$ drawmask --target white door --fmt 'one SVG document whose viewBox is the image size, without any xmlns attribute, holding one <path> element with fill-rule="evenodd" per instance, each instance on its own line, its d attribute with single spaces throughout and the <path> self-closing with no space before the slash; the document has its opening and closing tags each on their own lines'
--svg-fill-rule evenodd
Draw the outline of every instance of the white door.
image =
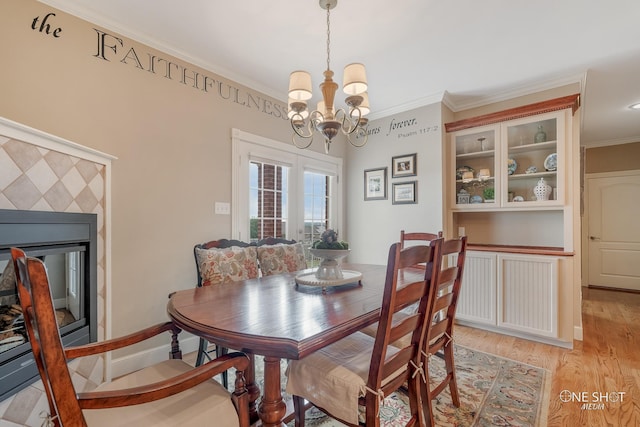
<svg viewBox="0 0 640 427">
<path fill-rule="evenodd" d="M 612 176 L 588 178 L 588 199 L 589 277 L 589 285 L 634 290 L 640 291 L 640 223 L 637 216 L 640 211 L 640 174 L 630 175 L 624 174 L 620 176 Z"/>
</svg>

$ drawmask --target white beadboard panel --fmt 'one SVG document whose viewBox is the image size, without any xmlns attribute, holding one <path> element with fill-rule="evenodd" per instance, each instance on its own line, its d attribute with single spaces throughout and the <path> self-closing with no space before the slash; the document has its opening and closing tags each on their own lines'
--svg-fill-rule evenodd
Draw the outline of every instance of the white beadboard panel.
<svg viewBox="0 0 640 427">
<path fill-rule="evenodd" d="M 456 318 L 483 324 L 496 325 L 496 253 L 467 251 L 460 294 L 456 312 Z M 457 256 L 452 256 L 454 264 L 456 261 Z"/>
<path fill-rule="evenodd" d="M 533 334 L 554 338 L 558 338 L 558 257 L 509 254 L 499 254 L 497 259 L 498 263 L 498 326 Z"/>
</svg>

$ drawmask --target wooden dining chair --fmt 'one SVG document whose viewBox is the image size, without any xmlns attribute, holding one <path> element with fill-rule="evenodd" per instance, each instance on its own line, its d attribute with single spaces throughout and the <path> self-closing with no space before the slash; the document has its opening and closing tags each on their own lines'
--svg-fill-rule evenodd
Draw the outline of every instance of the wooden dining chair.
<svg viewBox="0 0 640 427">
<path fill-rule="evenodd" d="M 432 402 L 439 394 L 449 386 L 452 401 L 456 408 L 460 406 L 459 394 L 456 379 L 454 356 L 453 332 L 456 309 L 461 286 L 466 255 L 467 236 L 444 241 L 441 252 L 443 257 L 448 257 L 449 265 L 439 271 L 435 284 L 429 291 L 423 353 L 423 362 L 427 379 L 422 385 L 422 404 L 428 426 L 434 426 L 434 420 Z M 440 383 L 431 386 L 428 365 L 430 360 L 433 355 L 443 358 L 445 362 L 446 374 Z"/>
<path fill-rule="evenodd" d="M 216 426 L 249 427 L 249 397 L 244 383 L 243 370 L 247 369 L 250 360 L 242 353 L 228 354 L 196 369 L 181 360 L 177 337 L 180 330 L 170 322 L 153 326 L 125 337 L 63 349 L 57 324 L 46 267 L 40 259 L 28 257 L 19 249 L 13 247 L 11 251 L 16 275 L 16 284 L 30 344 L 49 404 L 49 413 L 43 425 L 72 427 L 131 426 L 149 425 L 170 427 L 211 425 L 211 420 L 216 420 Z M 67 365 L 70 359 L 98 354 L 123 348 L 164 332 L 170 332 L 172 336 L 172 358 L 100 385 L 94 391 L 77 391 Z M 231 393 L 210 378 L 230 368 L 236 368 L 235 390 Z"/>
<path fill-rule="evenodd" d="M 233 239 L 219 239 L 195 245 L 193 250 L 196 266 L 198 287 L 213 285 L 240 280 L 258 278 L 257 250 L 256 245 Z M 211 353 L 215 353 L 215 357 L 219 357 L 227 353 L 228 349 L 214 343 L 214 349 L 209 349 L 209 341 L 200 337 L 196 362 L 196 366 L 200 366 L 205 359 L 212 360 Z M 223 375 L 223 383 L 225 387 L 229 384 L 226 371 Z"/>
<path fill-rule="evenodd" d="M 293 395 L 296 427 L 304 427 L 305 399 L 334 418 L 350 426 L 357 426 L 363 423 L 368 427 L 380 426 L 379 412 L 383 399 L 407 383 L 411 416 L 409 425 L 424 425 L 424 418 L 419 400 L 420 384 L 423 378 L 421 349 L 430 284 L 435 280 L 440 267 L 442 239 L 434 239 L 428 245 L 414 246 L 401 250 L 398 242 L 390 246 L 379 326 L 375 338 L 357 332 L 302 359 L 290 361 L 287 371 L 287 392 Z M 406 283 L 399 279 L 401 270 L 419 262 L 425 262 L 427 267 L 424 273 L 414 271 L 416 280 Z M 417 301 L 418 307 L 415 313 L 396 318 L 395 314 Z M 393 347 L 391 343 L 410 333 L 412 337 L 404 348 Z M 365 408 L 364 420 L 359 421 L 359 405 Z"/>
</svg>

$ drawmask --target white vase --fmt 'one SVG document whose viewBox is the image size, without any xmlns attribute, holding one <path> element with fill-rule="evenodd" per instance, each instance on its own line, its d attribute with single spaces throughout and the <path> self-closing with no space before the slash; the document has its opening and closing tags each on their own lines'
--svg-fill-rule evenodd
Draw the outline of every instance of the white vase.
<svg viewBox="0 0 640 427">
<path fill-rule="evenodd" d="M 533 190 L 536 197 L 538 201 L 544 201 L 548 200 L 552 190 L 550 185 L 546 184 L 544 178 L 540 178 L 537 184 Z"/>
</svg>

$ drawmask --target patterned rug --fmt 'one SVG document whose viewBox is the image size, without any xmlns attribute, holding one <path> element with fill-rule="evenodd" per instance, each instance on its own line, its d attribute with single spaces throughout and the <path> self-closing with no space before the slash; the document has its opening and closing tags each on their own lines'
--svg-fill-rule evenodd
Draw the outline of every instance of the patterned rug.
<svg viewBox="0 0 640 427">
<path fill-rule="evenodd" d="M 456 371 L 461 402 L 461 407 L 457 408 L 452 404 L 448 388 L 434 401 L 436 426 L 546 426 L 549 399 L 550 375 L 546 370 L 497 356 L 456 345 L 455 350 Z M 396 392 L 385 399 L 380 415 L 383 421 L 382 425 L 392 427 L 405 425 L 408 418 L 408 398 L 404 392 Z M 310 427 L 336 427 L 344 425 L 329 418 L 319 411 L 313 408 L 307 411 L 306 425 Z M 437 357 L 432 357 L 430 364 L 430 375 L 436 379 L 445 377 L 444 361 Z M 262 382 L 262 360 L 257 360 L 256 367 L 257 381 Z M 291 400 L 290 396 L 283 392 L 285 400 Z M 283 377 L 283 390 L 287 380 Z M 283 361 L 283 373 L 287 362 Z M 294 426 L 292 421 L 288 426 Z"/>
</svg>

